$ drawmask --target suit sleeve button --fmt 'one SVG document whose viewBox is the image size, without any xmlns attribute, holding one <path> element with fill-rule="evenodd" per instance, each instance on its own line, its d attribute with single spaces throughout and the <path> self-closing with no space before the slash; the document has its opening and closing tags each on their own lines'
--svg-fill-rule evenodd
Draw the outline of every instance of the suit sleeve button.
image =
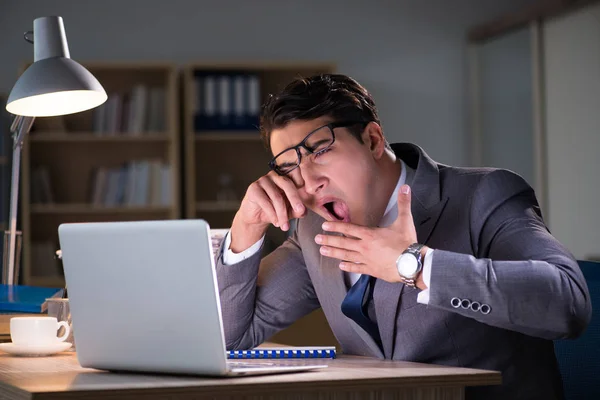
<svg viewBox="0 0 600 400">
<path fill-rule="evenodd" d="M 457 308 L 459 308 L 461 303 L 461 299 L 457 298 L 458 297 L 454 297 L 451 299 L 451 303 L 452 307 Z"/>
</svg>

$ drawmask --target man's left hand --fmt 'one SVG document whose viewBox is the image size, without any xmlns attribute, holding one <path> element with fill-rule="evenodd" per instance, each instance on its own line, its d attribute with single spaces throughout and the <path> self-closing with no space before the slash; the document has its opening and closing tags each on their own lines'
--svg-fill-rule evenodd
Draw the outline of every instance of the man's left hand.
<svg viewBox="0 0 600 400">
<path fill-rule="evenodd" d="M 320 234 L 315 237 L 315 242 L 321 245 L 320 252 L 325 256 L 342 260 L 338 266 L 345 271 L 369 275 L 390 282 L 402 282 L 396 266 L 396 261 L 400 254 L 411 244 L 417 242 L 417 237 L 411 210 L 411 197 L 409 185 L 403 185 L 400 189 L 398 195 L 398 217 L 390 226 L 383 228 L 372 228 L 344 222 L 334 222 L 330 221 L 324 222 L 322 226 L 325 231 L 341 233 L 344 237 L 324 234 Z"/>
</svg>

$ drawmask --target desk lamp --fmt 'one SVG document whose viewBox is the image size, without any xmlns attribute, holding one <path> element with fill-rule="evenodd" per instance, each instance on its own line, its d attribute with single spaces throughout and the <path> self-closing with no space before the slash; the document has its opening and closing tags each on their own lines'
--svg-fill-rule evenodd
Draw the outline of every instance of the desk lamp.
<svg viewBox="0 0 600 400">
<path fill-rule="evenodd" d="M 58 16 L 35 18 L 33 31 L 25 32 L 24 39 L 34 45 L 34 63 L 29 66 L 19 78 L 11 91 L 7 101 L 6 110 L 15 116 L 11 128 L 13 143 L 13 152 L 10 197 L 8 252 L 8 256 L 4 256 L 2 283 L 10 286 L 18 284 L 18 270 L 15 272 L 16 244 L 16 228 L 20 165 L 20 157 L 24 136 L 29 132 L 36 117 L 57 116 L 76 113 L 94 108 L 104 103 L 107 99 L 107 95 L 103 87 L 91 73 L 77 62 L 71 59 L 62 18 Z"/>
</svg>

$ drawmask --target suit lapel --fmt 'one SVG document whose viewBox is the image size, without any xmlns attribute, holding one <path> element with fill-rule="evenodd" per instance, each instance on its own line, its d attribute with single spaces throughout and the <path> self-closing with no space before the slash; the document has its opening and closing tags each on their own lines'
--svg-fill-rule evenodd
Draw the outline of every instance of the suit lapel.
<svg viewBox="0 0 600 400">
<path fill-rule="evenodd" d="M 340 308 L 343 300 L 346 295 L 347 291 L 343 275 L 343 271 L 338 268 L 339 260 L 320 255 L 320 270 L 326 283 L 327 283 L 329 302 L 334 307 Z"/>
<path fill-rule="evenodd" d="M 418 200 L 413 200 L 411 207 L 411 212 L 412 212 L 416 230 L 418 243 L 424 244 L 426 245 L 430 237 L 433 230 L 436 225 L 443 210 L 449 198 L 445 198 L 429 208 L 425 208 Z"/>
<path fill-rule="evenodd" d="M 341 313 L 341 305 L 348 291 L 345 282 L 343 272 L 338 266 L 339 260 L 321 256 L 321 270 L 328 283 L 327 287 L 332 289 L 328 291 L 329 301 L 333 306 L 337 308 L 336 313 L 339 312 L 341 318 L 351 325 L 354 331 L 364 343 L 369 350 L 371 357 L 383 358 L 383 354 L 380 349 L 371 336 L 352 320 L 348 318 Z"/>
<path fill-rule="evenodd" d="M 378 279 L 376 284 L 374 294 L 374 299 L 376 310 L 378 324 L 382 341 L 383 348 L 386 358 L 391 358 L 393 354 L 397 314 L 400 304 L 399 300 L 402 292 L 405 288 L 405 284 L 392 283 Z M 426 245 L 448 199 L 446 198 L 431 208 L 427 209 L 423 208 L 421 204 L 417 202 L 412 202 L 412 211 L 416 229 L 418 242 Z"/>
<path fill-rule="evenodd" d="M 344 273 L 339 267 L 339 260 L 327 257 L 321 255 L 315 243 L 315 255 L 318 255 L 318 263 L 319 267 L 317 271 L 320 276 L 319 278 L 326 289 L 319 296 L 319 300 L 324 311 L 332 317 L 332 319 L 328 318 L 331 328 L 342 330 L 349 336 L 353 343 L 352 347 L 361 349 L 361 355 L 379 358 L 384 358 L 382 351 L 368 333 L 352 320 L 346 317 L 341 311 L 341 305 L 348 291 L 344 277 Z M 311 227 L 308 230 L 311 236 L 311 244 L 315 242 L 312 239 L 318 233 L 323 233 L 321 225 L 324 220 L 314 214 L 315 219 L 305 220 L 305 223 Z M 356 342 L 360 340 L 360 344 Z"/>
<path fill-rule="evenodd" d="M 415 171 L 413 176 L 407 177 L 407 182 L 411 187 L 411 210 L 419 243 L 426 244 L 430 237 L 449 198 L 440 199 L 439 178 L 439 172 L 437 166 L 419 147 L 408 144 L 392 145 L 396 155 L 400 158 L 411 168 Z M 395 283 L 391 283 L 381 280 L 377 280 L 374 293 L 374 299 L 377 317 L 385 358 L 392 358 L 395 344 L 397 314 L 400 303 L 400 297 L 406 285 Z"/>
<path fill-rule="evenodd" d="M 406 285 L 395 283 L 391 283 L 377 278 L 373 295 L 373 299 L 375 306 L 378 326 L 382 342 L 383 350 L 385 357 L 389 359 L 392 357 L 395 334 L 396 319 L 400 296 L 405 286 Z"/>
</svg>

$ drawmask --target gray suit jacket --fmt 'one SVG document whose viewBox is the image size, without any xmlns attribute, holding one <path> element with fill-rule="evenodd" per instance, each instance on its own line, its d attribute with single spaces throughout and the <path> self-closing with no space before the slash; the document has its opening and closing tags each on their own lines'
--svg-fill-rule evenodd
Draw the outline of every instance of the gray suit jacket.
<svg viewBox="0 0 600 400">
<path fill-rule="evenodd" d="M 586 283 L 573 255 L 549 233 L 544 224 L 533 190 L 521 177 L 507 170 L 456 168 L 434 162 L 419 147 L 409 144 L 392 145 L 396 154 L 415 171 L 412 183 L 412 211 L 419 242 L 433 248 L 430 298 L 428 306 L 417 302 L 418 290 L 377 279 L 374 290 L 374 309 L 382 340 L 381 349 L 363 329 L 342 314 L 340 306 L 348 290 L 337 260 L 321 256 L 313 238 L 321 231 L 322 218 L 312 212 L 299 220 L 295 232 L 285 243 L 263 259 L 257 254 L 235 265 L 223 265 L 219 257 L 217 271 L 227 349 L 249 348 L 257 345 L 316 308 L 321 307 L 344 353 L 399 360 L 498 370 L 502 372 L 504 385 L 467 389 L 467 398 L 506 399 L 552 399 L 562 397 L 562 386 L 551 339 L 577 336 L 584 330 L 591 316 L 591 305 Z M 451 305 L 453 297 L 489 305 L 491 311 L 487 314 L 467 308 L 455 308 Z"/>
</svg>

